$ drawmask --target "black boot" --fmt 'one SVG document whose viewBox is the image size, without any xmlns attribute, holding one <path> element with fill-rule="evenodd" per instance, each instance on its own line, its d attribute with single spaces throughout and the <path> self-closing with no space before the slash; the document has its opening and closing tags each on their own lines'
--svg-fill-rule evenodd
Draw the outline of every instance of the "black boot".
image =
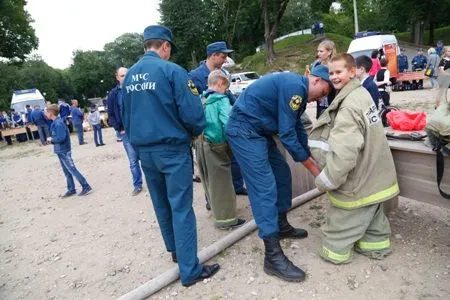
<svg viewBox="0 0 450 300">
<path fill-rule="evenodd" d="M 171 252 L 172 260 L 174 263 L 177 263 L 177 259 L 176 252 Z"/>
<path fill-rule="evenodd" d="M 281 239 L 288 238 L 299 239 L 308 237 L 308 233 L 305 229 L 295 228 L 289 224 L 286 213 L 283 213 L 278 215 L 279 234 L 279 238 Z"/>
<path fill-rule="evenodd" d="M 200 275 L 196 278 L 195 278 L 188 282 L 184 283 L 182 283 L 183 286 L 188 287 L 198 282 L 211 277 L 220 269 L 220 266 L 217 264 L 214 264 L 210 265 L 203 265 L 203 269 Z"/>
<path fill-rule="evenodd" d="M 306 276 L 304 272 L 299 268 L 294 265 L 284 254 L 280 245 L 279 239 L 276 237 L 272 237 L 267 239 L 264 239 L 265 249 L 264 270 L 266 274 L 276 276 L 282 279 L 287 281 L 296 282 L 303 281 Z"/>
</svg>

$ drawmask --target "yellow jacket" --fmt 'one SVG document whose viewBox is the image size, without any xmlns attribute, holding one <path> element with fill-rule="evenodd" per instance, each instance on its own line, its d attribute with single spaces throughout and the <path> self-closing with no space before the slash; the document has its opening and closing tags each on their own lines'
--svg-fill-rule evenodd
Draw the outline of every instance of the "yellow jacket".
<svg viewBox="0 0 450 300">
<path fill-rule="evenodd" d="M 315 183 L 319 190 L 326 191 L 332 204 L 337 207 L 350 210 L 385 201 L 399 194 L 399 190 L 394 163 L 384 132 L 380 117 L 369 93 L 360 84 L 358 80 L 354 79 L 349 82 L 337 95 L 329 107 L 320 117 L 310 133 L 309 146 L 313 157 L 319 164 L 322 171 L 319 176 L 315 178 Z"/>
</svg>

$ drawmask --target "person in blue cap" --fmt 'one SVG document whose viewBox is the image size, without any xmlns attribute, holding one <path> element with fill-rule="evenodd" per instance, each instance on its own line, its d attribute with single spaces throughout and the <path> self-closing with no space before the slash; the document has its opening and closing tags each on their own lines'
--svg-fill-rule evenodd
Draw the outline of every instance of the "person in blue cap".
<svg viewBox="0 0 450 300">
<path fill-rule="evenodd" d="M 398 70 L 400 73 L 407 72 L 409 68 L 408 58 L 405 53 L 406 49 L 405 48 L 401 48 L 400 51 L 401 51 L 397 58 L 398 60 Z"/>
<path fill-rule="evenodd" d="M 424 71 L 426 67 L 427 63 L 427 57 L 423 54 L 423 50 L 422 48 L 418 48 L 418 52 L 416 56 L 414 56 L 411 63 L 412 65 L 412 71 Z M 419 89 L 423 89 L 423 79 L 418 80 L 420 81 L 413 80 L 413 85 Z"/>
<path fill-rule="evenodd" d="M 280 239 L 287 238 L 305 238 L 309 235 L 306 230 L 294 228 L 289 223 L 287 219 L 287 211 L 291 208 L 292 200 L 291 172 L 285 158 L 281 154 L 273 138 L 276 134 L 295 162 L 301 162 L 314 176 L 318 176 L 320 172 L 318 165 L 312 158 L 308 146 L 308 137 L 300 117 L 305 112 L 307 102 L 317 101 L 326 96 L 331 90 L 327 66 L 319 65 L 313 69 L 309 76 L 303 76 L 293 73 L 278 73 L 264 76 L 245 89 L 236 102 L 232 109 L 226 130 L 227 139 L 240 166 L 247 185 L 252 211 L 259 230 L 259 237 L 264 240 L 265 250 L 264 270 L 267 274 L 276 276 L 287 281 L 301 281 L 305 279 L 305 273 L 291 262 L 284 254 L 280 245 Z"/>
<path fill-rule="evenodd" d="M 228 49 L 224 41 L 220 41 L 209 44 L 206 49 L 207 56 L 207 60 L 188 74 L 194 83 L 200 95 L 204 92 L 208 90 L 208 77 L 211 71 L 221 69 L 228 77 L 230 73 L 221 67 L 225 62 L 229 54 L 235 50 Z M 232 167 L 231 165 L 233 184 L 236 195 L 248 195 L 247 189 L 244 186 L 244 182 L 240 168 L 234 157 L 232 157 Z M 229 90 L 226 94 L 230 100 L 230 104 L 233 105 L 236 99 Z"/>
<path fill-rule="evenodd" d="M 124 128 L 129 141 L 138 153 L 167 251 L 172 253 L 172 260 L 178 263 L 182 285 L 189 286 L 214 275 L 220 268 L 218 264 L 200 265 L 197 256 L 197 244 L 196 221 L 193 207 L 192 158 L 190 154 L 190 145 L 193 138 L 201 134 L 206 124 L 204 113 L 197 89 L 185 70 L 179 66 L 168 61 L 172 53 L 176 48 L 172 41 L 172 32 L 164 26 L 152 25 L 144 29 L 144 41 L 145 55 L 127 72 L 123 85 L 124 93 L 122 114 Z"/>
<path fill-rule="evenodd" d="M 221 69 L 227 58 L 229 54 L 235 50 L 229 49 L 224 41 L 220 41 L 209 44 L 206 49 L 207 55 L 207 59 L 202 63 L 195 69 L 189 72 L 189 76 L 194 83 L 199 93 L 201 94 L 208 89 L 208 77 L 210 72 L 214 70 Z M 226 71 L 224 71 L 228 75 Z"/>
</svg>

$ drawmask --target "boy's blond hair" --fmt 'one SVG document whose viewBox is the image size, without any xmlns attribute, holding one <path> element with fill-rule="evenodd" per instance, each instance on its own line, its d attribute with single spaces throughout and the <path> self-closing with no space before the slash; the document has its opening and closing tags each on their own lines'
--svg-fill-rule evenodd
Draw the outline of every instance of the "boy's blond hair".
<svg viewBox="0 0 450 300">
<path fill-rule="evenodd" d="M 211 72 L 208 77 L 208 86 L 210 87 L 216 85 L 221 81 L 227 86 L 229 86 L 229 81 L 228 77 L 223 71 L 219 70 L 215 70 Z"/>
<path fill-rule="evenodd" d="M 49 112 L 51 112 L 54 116 L 58 116 L 59 114 L 59 108 L 57 104 L 52 104 L 48 106 L 47 106 L 46 110 Z"/>
<path fill-rule="evenodd" d="M 330 64 L 331 63 L 339 61 L 343 61 L 345 63 L 345 67 L 349 70 L 353 68 L 356 68 L 356 62 L 354 58 L 350 54 L 346 53 L 341 53 L 336 55 L 330 60 Z"/>
</svg>

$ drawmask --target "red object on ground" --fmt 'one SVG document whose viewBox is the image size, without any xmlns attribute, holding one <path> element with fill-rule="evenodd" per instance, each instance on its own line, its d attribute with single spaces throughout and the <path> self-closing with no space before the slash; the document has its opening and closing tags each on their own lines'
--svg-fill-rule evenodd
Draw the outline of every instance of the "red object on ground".
<svg viewBox="0 0 450 300">
<path fill-rule="evenodd" d="M 394 129 L 399 130 L 405 131 L 422 130 L 426 127 L 426 113 L 422 112 L 395 111 L 390 111 L 386 116 L 390 126 Z"/>
</svg>

